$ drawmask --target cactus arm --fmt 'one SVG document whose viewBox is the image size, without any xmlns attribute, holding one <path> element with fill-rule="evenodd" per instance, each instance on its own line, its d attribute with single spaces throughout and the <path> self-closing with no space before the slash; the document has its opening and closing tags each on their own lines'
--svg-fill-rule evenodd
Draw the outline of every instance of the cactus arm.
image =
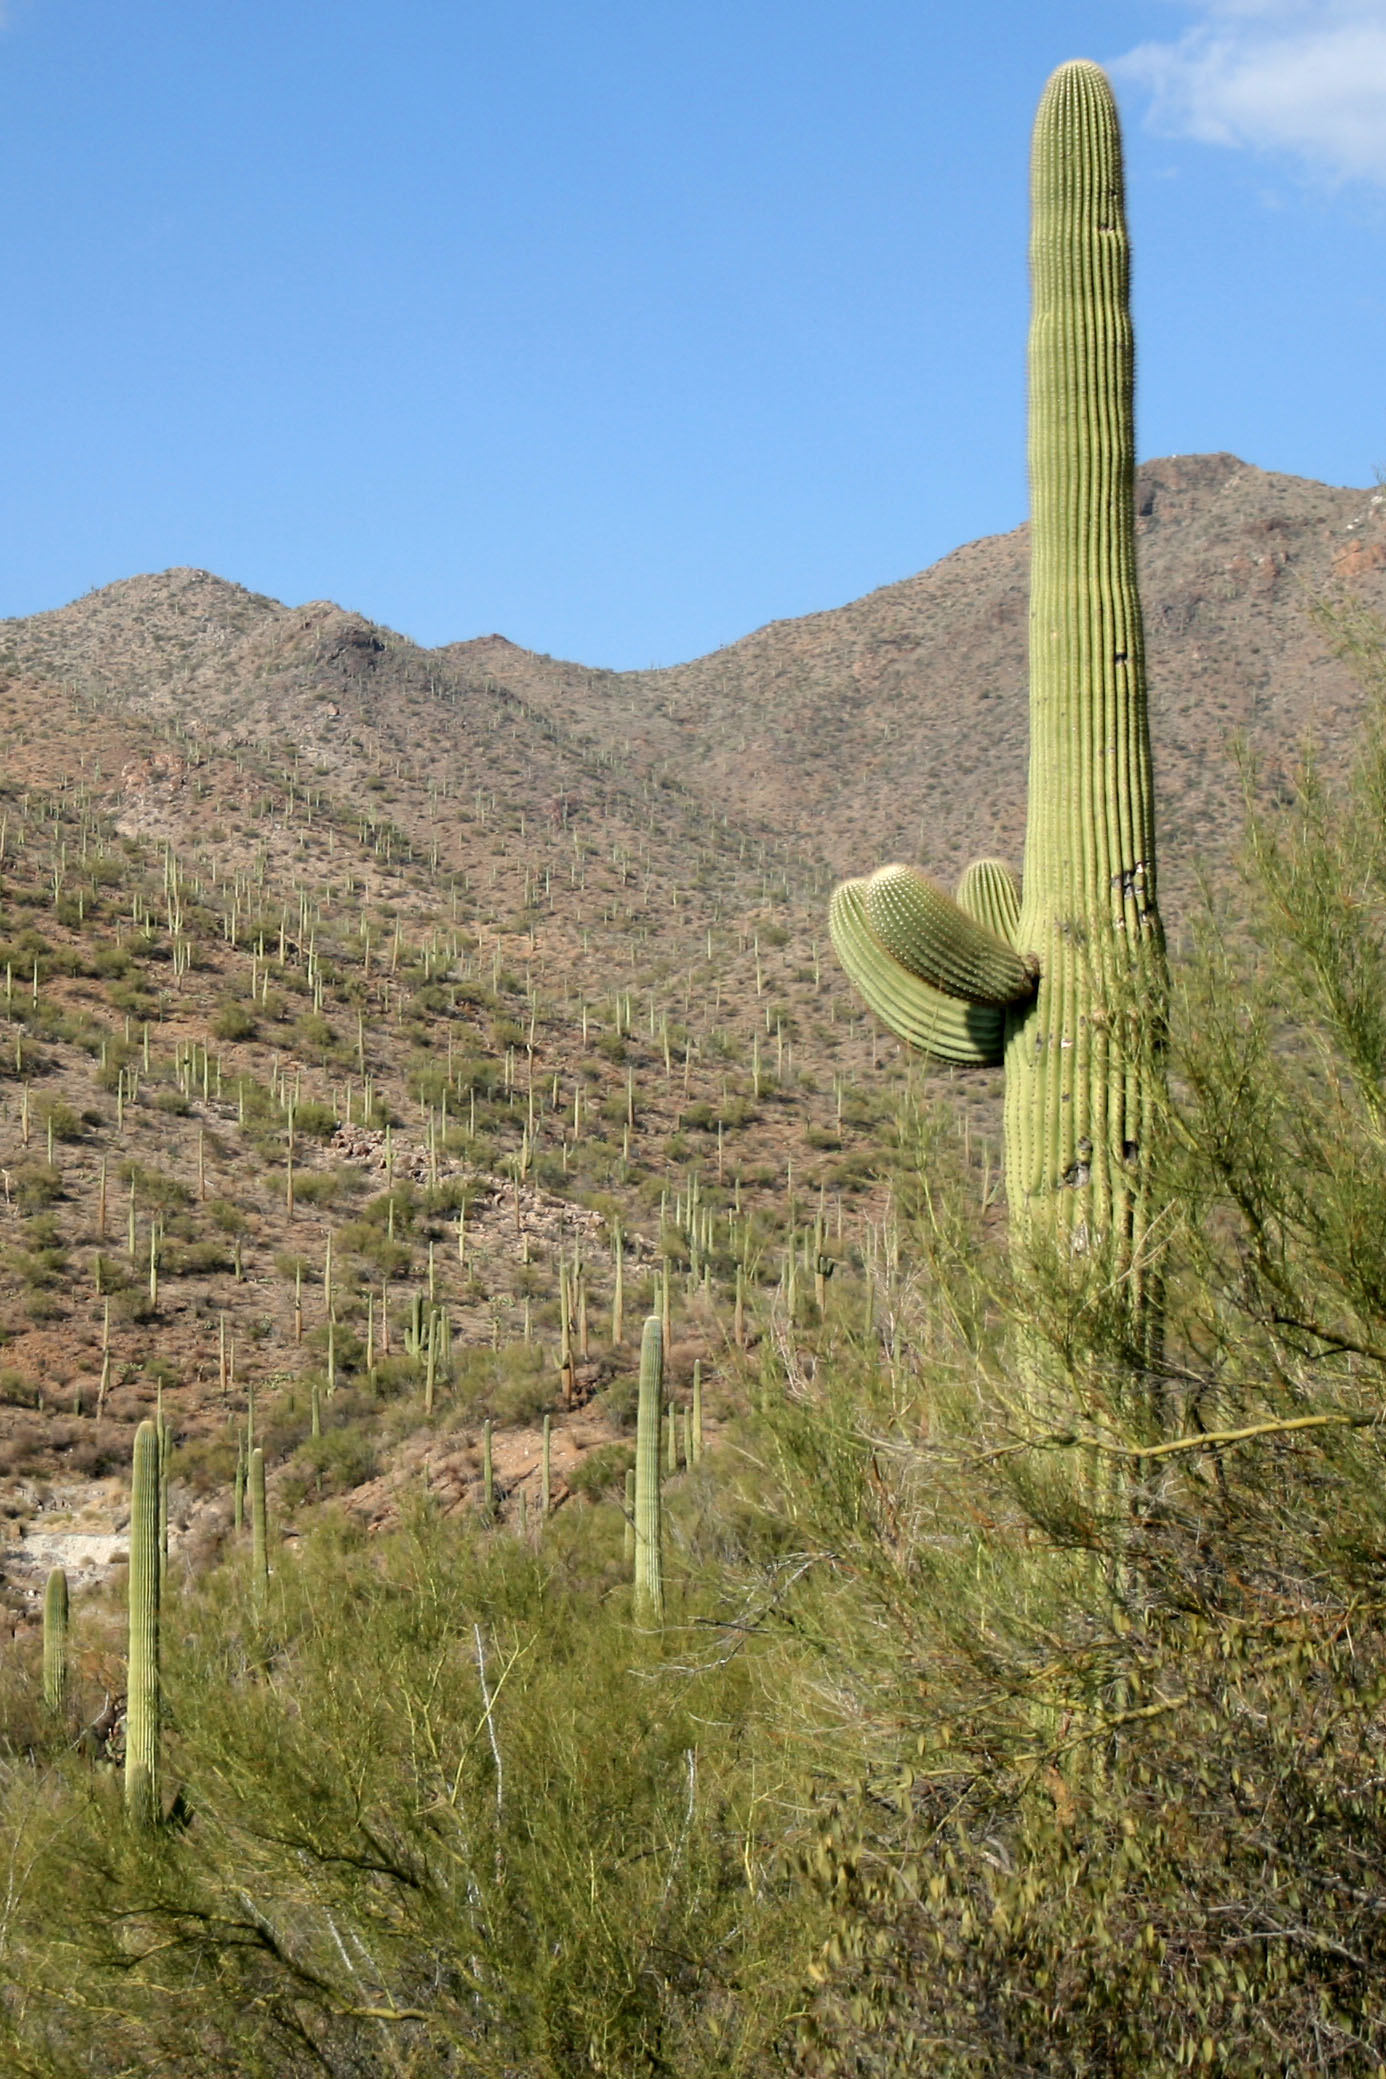
<svg viewBox="0 0 1386 2079">
<path fill-rule="evenodd" d="M 867 883 L 865 901 L 868 926 L 885 951 L 910 972 L 948 996 L 970 1003 L 999 1008 L 1034 996 L 1036 971 L 1009 941 L 997 935 L 912 866 L 893 863 L 876 870 Z"/>
<path fill-rule="evenodd" d="M 634 1572 L 634 1609 L 637 1622 L 653 1627 L 662 1624 L 664 1612 L 662 1576 L 660 1475 L 661 1407 L 663 1383 L 663 1333 L 659 1317 L 652 1315 L 645 1321 L 641 1344 L 637 1425 L 634 1512 L 635 1549 Z"/>
<path fill-rule="evenodd" d="M 959 883 L 956 895 L 957 904 L 972 917 L 1010 945 L 1015 946 L 1021 906 L 1021 889 L 1017 878 L 1005 861 L 992 858 L 983 858 L 972 863 L 965 871 Z"/>
<path fill-rule="evenodd" d="M 1003 1050 L 1003 1013 L 992 1007 L 964 1003 L 950 998 L 909 972 L 883 950 L 867 923 L 865 900 L 866 881 L 852 880 L 841 884 L 833 894 L 829 920 L 832 943 L 843 968 L 870 1010 L 901 1040 L 939 1059 L 967 1065 L 997 1065 Z"/>
<path fill-rule="evenodd" d="M 158 1428 L 152 1420 L 144 1420 L 137 1429 L 134 1446 L 129 1543 L 127 1702 L 126 1712 L 125 1792 L 127 1811 L 136 1826 L 153 1827 L 161 1816 L 159 1781 L 160 1713 L 160 1456 Z"/>
</svg>

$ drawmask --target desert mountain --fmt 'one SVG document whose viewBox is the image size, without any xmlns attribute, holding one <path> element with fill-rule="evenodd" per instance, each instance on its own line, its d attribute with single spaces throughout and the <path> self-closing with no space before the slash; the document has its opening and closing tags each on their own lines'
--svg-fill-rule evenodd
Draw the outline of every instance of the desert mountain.
<svg viewBox="0 0 1386 2079">
<path fill-rule="evenodd" d="M 601 675 L 520 652 L 492 637 L 445 652 L 465 667 L 482 664 L 545 713 L 578 717 L 597 736 L 628 736 L 645 756 L 687 770 L 730 815 L 767 820 L 844 874 L 893 856 L 918 857 L 951 874 L 977 852 L 999 848 L 1018 860 L 1025 812 L 1028 527 L 963 546 L 931 568 L 841 608 L 766 626 L 712 655 L 660 672 Z M 1194 851 L 1217 848 L 1237 825 L 1239 795 L 1229 745 L 1245 735 L 1269 772 L 1284 768 L 1307 731 L 1338 747 L 1351 735 L 1361 696 L 1305 618 L 1305 602 L 1343 581 L 1375 607 L 1386 606 L 1386 497 L 1258 470 L 1227 453 L 1152 461 L 1138 471 L 1138 537 L 1165 879 L 1183 888 Z"/>
<path fill-rule="evenodd" d="M 607 806 L 658 779 L 694 815 L 786 841 L 804 858 L 842 874 L 893 856 L 917 856 L 947 875 L 982 849 L 1019 855 L 1024 813 L 1027 528 L 965 545 L 929 569 L 843 607 L 768 625 L 715 653 L 666 670 L 617 673 L 535 655 L 494 634 L 429 651 L 326 602 L 292 609 L 199 571 L 126 579 L 58 610 L 3 625 L 0 666 L 71 686 L 112 712 L 172 725 L 211 751 L 249 746 L 307 757 L 348 786 L 391 764 L 404 779 L 445 757 L 459 768 L 458 784 L 498 791 L 536 811 L 553 802 Z M 1229 745 L 1244 735 L 1274 780 L 1310 730 L 1333 752 L 1350 738 L 1360 695 L 1305 617 L 1305 602 L 1342 580 L 1375 606 L 1386 605 L 1386 502 L 1381 495 L 1261 471 L 1226 453 L 1152 461 L 1138 472 L 1139 539 L 1166 886 L 1177 897 L 1196 855 L 1219 849 L 1237 822 L 1238 788 Z"/>
</svg>

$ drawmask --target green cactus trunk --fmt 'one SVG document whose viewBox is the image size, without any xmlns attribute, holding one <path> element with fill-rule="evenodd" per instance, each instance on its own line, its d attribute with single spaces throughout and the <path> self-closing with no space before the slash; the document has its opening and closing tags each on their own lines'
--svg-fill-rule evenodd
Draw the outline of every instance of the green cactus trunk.
<svg viewBox="0 0 1386 2079">
<path fill-rule="evenodd" d="M 160 1719 L 160 1457 L 158 1429 L 154 1421 L 146 1420 L 138 1425 L 134 1445 L 129 1542 L 128 1625 L 125 1784 L 126 1809 L 135 1825 L 153 1827 L 161 1816 L 159 1777 Z"/>
<path fill-rule="evenodd" d="M 267 1505 L 263 1448 L 256 1446 L 250 1454 L 248 1480 L 252 1536 L 252 1588 L 257 1601 L 262 1599 L 267 1587 L 269 1571 Z"/>
<path fill-rule="evenodd" d="M 694 1361 L 692 1393 L 689 1462 L 695 1465 L 701 1461 L 704 1435 L 702 1363 L 700 1359 Z"/>
<path fill-rule="evenodd" d="M 1153 1126 L 1165 1010 L 1164 947 L 1156 904 L 1153 796 L 1142 624 L 1135 572 L 1133 362 L 1120 134 L 1111 90 L 1098 66 L 1079 61 L 1060 67 L 1045 89 L 1034 134 L 1029 462 L 1032 493 L 1029 804 L 1018 946 L 1038 961 L 1037 995 L 1007 1012 L 1005 1124 L 1008 1199 L 1020 1247 L 1093 1259 L 1103 1279 L 1122 1289 L 1135 1342 L 1147 1350 L 1158 1336 L 1159 1305 L 1148 1267 Z"/>
<path fill-rule="evenodd" d="M 69 1597 L 67 1576 L 63 1568 L 53 1568 L 47 1579 L 43 1610 L 43 1694 L 46 1707 L 55 1717 L 62 1717 L 66 1707 L 68 1676 Z"/>
<path fill-rule="evenodd" d="M 664 1612 L 662 1572 L 660 1471 L 664 1341 L 661 1320 L 652 1314 L 644 1324 L 641 1345 L 637 1423 L 634 1511 L 634 1609 L 637 1622 L 652 1627 L 662 1624 Z"/>
<path fill-rule="evenodd" d="M 541 1459 L 541 1516 L 546 1519 L 551 1511 L 552 1487 L 552 1438 L 551 1415 L 547 1413 L 543 1416 Z"/>
</svg>

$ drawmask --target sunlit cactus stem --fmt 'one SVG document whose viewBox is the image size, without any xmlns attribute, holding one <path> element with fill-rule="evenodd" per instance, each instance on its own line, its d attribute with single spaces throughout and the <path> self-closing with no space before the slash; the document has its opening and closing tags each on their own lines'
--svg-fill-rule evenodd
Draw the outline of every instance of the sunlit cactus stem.
<svg viewBox="0 0 1386 2079">
<path fill-rule="evenodd" d="M 653 1315 L 645 1321 L 641 1344 L 637 1424 L 634 1509 L 634 1609 L 637 1622 L 650 1626 L 662 1624 L 664 1612 L 662 1572 L 660 1472 L 664 1343 L 661 1320 Z"/>
<path fill-rule="evenodd" d="M 1029 348 L 1031 528 L 1029 803 L 1018 945 L 1038 961 L 1040 984 L 1033 1002 L 1014 1006 L 1007 1016 L 1005 1114 L 1008 1197 L 1021 1244 L 1095 1258 L 1107 1279 L 1120 1286 L 1135 1339 L 1148 1347 L 1159 1332 L 1159 1298 L 1146 1266 L 1152 1206 L 1152 1143 L 1166 1005 L 1163 941 L 1156 903 L 1153 793 L 1142 623 L 1135 568 L 1133 357 L 1120 133 L 1111 88 L 1098 66 L 1080 61 L 1062 66 L 1047 84 L 1036 122 L 1032 161 L 1032 318 Z"/>
<path fill-rule="evenodd" d="M 551 1511 L 552 1499 L 552 1419 L 549 1413 L 544 1414 L 542 1426 L 541 1465 L 541 1516 L 547 1518 Z"/>
<path fill-rule="evenodd" d="M 248 1474 L 252 1538 L 252 1589 L 257 1600 L 262 1599 L 267 1588 L 269 1571 L 267 1505 L 264 1454 L 262 1447 L 257 1446 L 250 1452 Z"/>
<path fill-rule="evenodd" d="M 46 1707 L 55 1717 L 60 1717 L 66 1709 L 68 1673 L 69 1596 L 67 1576 L 63 1568 L 51 1569 L 46 1584 L 43 1611 L 43 1694 Z"/>
<path fill-rule="evenodd" d="M 127 1698 L 126 1715 L 125 1792 L 127 1811 L 136 1825 L 153 1826 L 162 1814 L 159 1781 L 160 1717 L 160 1452 L 156 1422 L 145 1419 L 137 1429 L 134 1444 L 129 1541 Z"/>
</svg>

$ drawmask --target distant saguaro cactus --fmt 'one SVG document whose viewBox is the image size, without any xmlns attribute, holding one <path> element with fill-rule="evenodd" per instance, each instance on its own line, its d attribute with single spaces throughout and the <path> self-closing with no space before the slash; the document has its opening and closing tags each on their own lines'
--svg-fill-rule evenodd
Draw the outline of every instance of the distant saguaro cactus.
<svg viewBox="0 0 1386 2079">
<path fill-rule="evenodd" d="M 662 1572 L 660 1469 L 661 1445 L 661 1407 L 663 1384 L 663 1333 L 660 1318 L 652 1314 L 643 1325 L 640 1359 L 634 1502 L 634 1607 L 637 1621 L 650 1625 L 662 1624 L 664 1612 Z"/>
<path fill-rule="evenodd" d="M 910 867 L 892 866 L 836 890 L 830 923 L 838 956 L 870 1007 L 905 1041 L 952 1062 L 1005 1063 L 1006 1178 L 1014 1244 L 1022 1258 L 1045 1252 L 1093 1260 L 1124 1305 L 1131 1340 L 1148 1352 L 1159 1337 L 1159 1281 L 1151 1266 L 1153 1124 L 1160 1088 L 1167 980 L 1156 894 L 1152 780 L 1142 629 L 1134 556 L 1133 356 L 1120 136 L 1113 94 L 1098 66 L 1075 60 L 1054 73 L 1042 97 L 1033 140 L 1029 453 L 1031 486 L 1030 773 L 1023 893 L 1001 861 L 970 867 L 953 900 Z"/>
<path fill-rule="evenodd" d="M 66 1706 L 68 1675 L 69 1592 L 66 1573 L 60 1566 L 50 1571 L 46 1584 L 43 1611 L 43 1692 L 45 1705 L 54 1716 L 61 1716 Z"/>
<path fill-rule="evenodd" d="M 160 1442 L 156 1422 L 145 1419 L 137 1429 L 134 1444 L 129 1543 L 127 1701 L 126 1716 L 125 1791 L 127 1810 L 136 1825 L 154 1826 L 161 1815 L 159 1768 L 161 1706 L 160 1681 Z"/>
<path fill-rule="evenodd" d="M 252 1588 L 257 1600 L 263 1597 L 267 1586 L 269 1573 L 267 1505 L 263 1448 L 256 1446 L 250 1453 L 248 1483 L 250 1498 L 252 1541 Z"/>
</svg>

